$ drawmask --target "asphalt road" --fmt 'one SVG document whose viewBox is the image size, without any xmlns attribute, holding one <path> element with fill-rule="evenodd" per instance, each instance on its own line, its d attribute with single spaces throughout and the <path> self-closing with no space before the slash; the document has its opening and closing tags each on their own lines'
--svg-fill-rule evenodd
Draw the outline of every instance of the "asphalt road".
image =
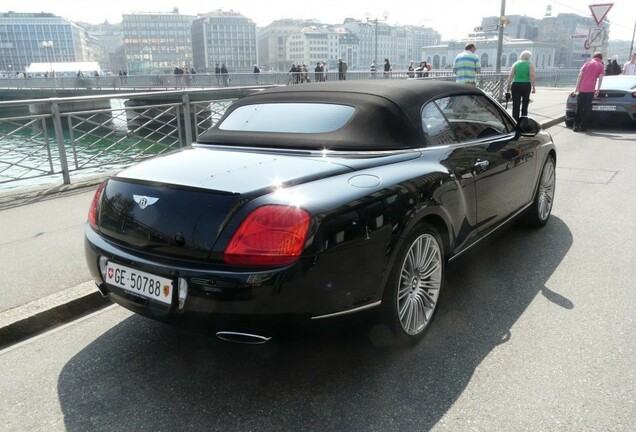
<svg viewBox="0 0 636 432">
<path fill-rule="evenodd" d="M 115 430 L 119 431 L 198 430 L 231 431 L 391 431 L 412 430 L 465 431 L 633 431 L 636 420 L 636 269 L 636 178 L 636 128 L 612 125 L 586 134 L 576 134 L 560 125 L 550 129 L 558 147 L 557 192 L 552 220 L 541 231 L 514 226 L 450 267 L 446 288 L 437 318 L 424 341 L 411 349 L 392 351 L 355 319 L 289 334 L 286 341 L 259 346 L 232 345 L 218 341 L 204 331 L 190 332 L 150 321 L 114 306 L 0 351 L 0 430 L 58 431 Z"/>
</svg>

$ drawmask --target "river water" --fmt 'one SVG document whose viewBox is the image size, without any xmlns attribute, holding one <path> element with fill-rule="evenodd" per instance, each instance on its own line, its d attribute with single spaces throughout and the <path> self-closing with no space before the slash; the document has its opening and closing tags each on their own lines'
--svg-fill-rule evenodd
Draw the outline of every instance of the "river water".
<svg viewBox="0 0 636 432">
<path fill-rule="evenodd" d="M 167 115 L 157 120 L 157 110 L 140 114 L 124 107 L 124 100 L 114 98 L 111 102 L 111 110 L 104 110 L 88 115 L 62 115 L 62 126 L 66 154 L 71 177 L 71 183 L 120 170 L 139 160 L 157 155 L 181 147 L 182 138 L 177 116 Z M 38 186 L 57 186 L 63 184 L 61 158 L 51 119 L 43 120 L 32 116 L 12 119 L 0 118 L 0 193 Z M 69 120 L 74 125 L 69 127 Z"/>
</svg>

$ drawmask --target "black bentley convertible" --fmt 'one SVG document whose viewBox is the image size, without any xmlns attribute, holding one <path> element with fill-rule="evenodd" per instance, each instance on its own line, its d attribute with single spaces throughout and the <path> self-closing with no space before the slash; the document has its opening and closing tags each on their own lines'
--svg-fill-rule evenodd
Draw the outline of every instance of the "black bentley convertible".
<svg viewBox="0 0 636 432">
<path fill-rule="evenodd" d="M 556 150 L 551 138 L 533 119 L 523 118 L 517 124 L 498 103 L 471 85 L 415 80 L 377 80 L 322 83 L 272 88 L 236 101 L 213 128 L 187 149 L 143 162 L 108 179 L 96 191 L 85 232 L 86 258 L 99 290 L 115 302 L 135 312 L 166 322 L 193 317 L 232 323 L 218 329 L 220 338 L 265 341 L 268 336 L 252 326 L 255 319 L 288 316 L 310 320 L 322 320 L 363 311 L 371 312 L 390 328 L 396 341 L 411 342 L 421 338 L 435 314 L 444 284 L 447 263 L 517 216 L 534 226 L 543 226 L 550 216 L 555 189 Z"/>
</svg>

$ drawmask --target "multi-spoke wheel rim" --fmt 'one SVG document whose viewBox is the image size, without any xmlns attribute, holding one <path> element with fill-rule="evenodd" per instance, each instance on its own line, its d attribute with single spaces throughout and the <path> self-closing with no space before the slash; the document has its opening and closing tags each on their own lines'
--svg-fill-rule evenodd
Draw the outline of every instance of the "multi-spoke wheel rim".
<svg viewBox="0 0 636 432">
<path fill-rule="evenodd" d="M 423 234 L 412 244 L 406 256 L 401 270 L 397 295 L 398 317 L 404 331 L 410 335 L 416 335 L 422 332 L 428 324 L 437 305 L 442 279 L 443 266 L 440 247 L 435 237 L 429 234 Z"/>
<path fill-rule="evenodd" d="M 550 215 L 555 191 L 555 166 L 552 159 L 548 159 L 543 170 L 538 193 L 538 215 L 541 221 L 545 221 Z"/>
</svg>

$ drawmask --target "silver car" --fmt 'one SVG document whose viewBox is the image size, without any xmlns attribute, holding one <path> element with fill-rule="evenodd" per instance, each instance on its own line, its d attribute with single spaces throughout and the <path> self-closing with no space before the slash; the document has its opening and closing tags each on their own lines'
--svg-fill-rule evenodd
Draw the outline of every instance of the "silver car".
<svg viewBox="0 0 636 432">
<path fill-rule="evenodd" d="M 599 96 L 594 98 L 592 108 L 593 112 L 592 119 L 605 120 L 612 118 L 628 118 L 636 123 L 636 76 L 632 75 L 604 76 Z M 576 95 L 573 93 L 568 96 L 566 108 L 565 123 L 567 127 L 573 127 L 576 108 Z"/>
</svg>

